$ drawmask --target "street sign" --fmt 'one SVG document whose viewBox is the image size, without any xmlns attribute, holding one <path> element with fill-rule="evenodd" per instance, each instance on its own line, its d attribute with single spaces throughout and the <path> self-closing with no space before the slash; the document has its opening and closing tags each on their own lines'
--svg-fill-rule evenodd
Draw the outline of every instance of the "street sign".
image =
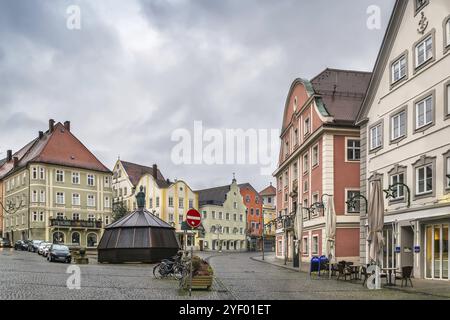
<svg viewBox="0 0 450 320">
<path fill-rule="evenodd" d="M 200 213 L 196 210 L 195 209 L 191 209 L 187 212 L 186 221 L 190 227 L 195 229 L 196 228 L 201 224 L 201 217 Z"/>
<path fill-rule="evenodd" d="M 416 253 L 420 253 L 420 246 L 414 246 L 414 252 Z"/>
</svg>

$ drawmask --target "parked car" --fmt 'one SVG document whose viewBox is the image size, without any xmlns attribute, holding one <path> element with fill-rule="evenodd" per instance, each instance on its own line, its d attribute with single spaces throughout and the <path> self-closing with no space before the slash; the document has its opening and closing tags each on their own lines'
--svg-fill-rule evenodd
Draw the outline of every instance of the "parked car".
<svg viewBox="0 0 450 320">
<path fill-rule="evenodd" d="M 23 251 L 27 250 L 27 246 L 23 240 L 19 240 L 17 241 L 16 241 L 14 245 L 14 249 L 17 250 Z"/>
<path fill-rule="evenodd" d="M 38 246 L 44 241 L 40 240 L 33 240 L 29 242 L 28 251 L 31 252 L 37 252 L 38 248 Z"/>
<path fill-rule="evenodd" d="M 42 252 L 42 256 L 47 258 L 48 256 L 49 251 L 52 245 L 53 244 L 48 244 L 50 245 L 46 245 L 43 249 Z"/>
<path fill-rule="evenodd" d="M 0 247 L 3 248 L 9 248 L 11 247 L 11 243 L 9 239 L 5 238 L 0 238 Z"/>
<path fill-rule="evenodd" d="M 72 258 L 71 255 L 69 248 L 65 245 L 53 244 L 50 248 L 48 254 L 47 261 L 52 262 L 59 261 L 67 263 L 71 263 Z"/>
<path fill-rule="evenodd" d="M 48 242 L 44 242 L 44 241 L 40 243 L 37 249 L 37 253 L 40 255 L 43 255 L 44 251 L 44 250 L 47 246 L 48 249 L 51 245 L 52 244 Z"/>
</svg>

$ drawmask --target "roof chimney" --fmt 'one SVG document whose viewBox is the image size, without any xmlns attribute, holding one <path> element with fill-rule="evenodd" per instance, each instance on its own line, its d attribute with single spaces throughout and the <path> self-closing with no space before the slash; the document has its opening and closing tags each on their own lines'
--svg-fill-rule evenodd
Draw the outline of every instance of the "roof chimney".
<svg viewBox="0 0 450 320">
<path fill-rule="evenodd" d="M 43 131 L 39 131 L 38 137 L 40 138 L 38 139 L 42 139 L 44 135 Z"/>
<path fill-rule="evenodd" d="M 49 132 L 52 133 L 54 128 L 55 121 L 54 119 L 50 119 L 49 122 Z"/>
<path fill-rule="evenodd" d="M 153 168 L 152 173 L 154 179 L 156 180 L 158 179 L 157 174 L 157 165 L 155 164 L 153 164 Z"/>
<path fill-rule="evenodd" d="M 71 125 L 70 121 L 65 121 L 64 124 L 65 129 L 70 132 L 70 125 Z"/>
<path fill-rule="evenodd" d="M 12 160 L 12 150 L 7 150 L 7 159 L 6 159 L 8 162 Z"/>
<path fill-rule="evenodd" d="M 14 168 L 16 168 L 18 164 L 19 160 L 18 157 L 14 157 L 13 160 L 13 164 Z"/>
</svg>

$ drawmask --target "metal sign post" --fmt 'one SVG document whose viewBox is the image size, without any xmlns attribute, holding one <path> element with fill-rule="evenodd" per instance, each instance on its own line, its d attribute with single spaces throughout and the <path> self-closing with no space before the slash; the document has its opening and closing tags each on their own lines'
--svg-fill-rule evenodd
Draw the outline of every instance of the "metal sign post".
<svg viewBox="0 0 450 320">
<path fill-rule="evenodd" d="M 191 238 L 191 252 L 190 269 L 190 276 L 189 293 L 189 297 L 191 297 L 192 293 L 192 287 L 193 269 L 193 262 L 192 264 L 193 256 L 193 239 Z M 194 237 L 193 236 L 193 232 L 194 228 L 191 228 L 191 237 Z"/>
<path fill-rule="evenodd" d="M 192 289 L 193 269 L 193 262 L 192 264 L 193 256 L 193 244 L 194 229 L 198 228 L 201 222 L 201 217 L 200 213 L 196 210 L 194 209 L 190 209 L 192 210 L 189 210 L 186 216 L 186 220 L 187 224 L 191 227 L 191 251 L 190 268 L 190 272 L 189 297 L 191 297 L 192 293 Z"/>
</svg>

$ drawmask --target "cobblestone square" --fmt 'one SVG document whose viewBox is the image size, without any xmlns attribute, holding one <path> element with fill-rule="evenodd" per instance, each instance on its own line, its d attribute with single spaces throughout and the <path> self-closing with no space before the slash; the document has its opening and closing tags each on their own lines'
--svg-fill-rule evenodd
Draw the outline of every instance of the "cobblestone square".
<svg viewBox="0 0 450 320">
<path fill-rule="evenodd" d="M 401 290 L 385 289 L 377 291 L 368 290 L 358 283 L 312 278 L 306 273 L 301 273 L 257 260 L 258 253 L 199 253 L 202 257 L 208 259 L 215 271 L 216 279 L 211 291 L 194 291 L 191 299 L 187 293 L 179 290 L 177 281 L 168 279 L 164 280 L 154 279 L 152 273 L 153 265 L 121 265 L 99 264 L 92 257 L 89 265 L 80 266 L 81 272 L 81 290 L 68 289 L 66 283 L 70 274 L 66 273 L 69 265 L 60 263 L 50 263 L 38 255 L 32 253 L 3 249 L 0 253 L 0 300 L 19 299 L 42 299 L 125 300 L 144 299 L 185 300 L 189 299 L 200 300 L 260 300 L 283 299 L 293 300 L 364 299 L 441 299 L 450 298 L 450 285 L 446 282 L 436 282 L 432 289 L 422 286 L 423 290 Z"/>
</svg>

